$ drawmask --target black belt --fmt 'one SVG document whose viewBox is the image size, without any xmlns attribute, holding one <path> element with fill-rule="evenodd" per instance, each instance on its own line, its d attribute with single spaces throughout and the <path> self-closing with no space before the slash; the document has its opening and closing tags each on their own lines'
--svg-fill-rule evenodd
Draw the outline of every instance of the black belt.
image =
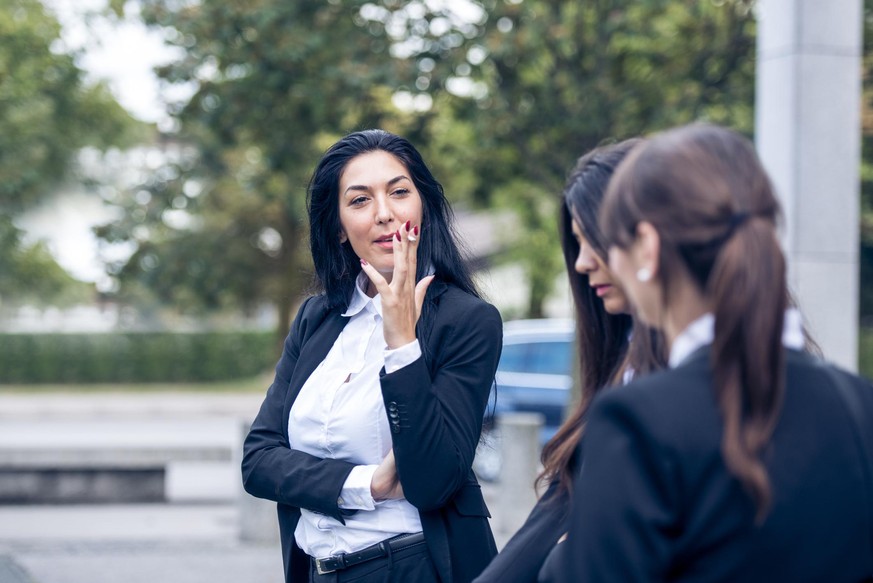
<svg viewBox="0 0 873 583">
<path fill-rule="evenodd" d="M 425 540 L 423 532 L 409 534 L 402 534 L 380 542 L 355 552 L 343 553 L 325 558 L 314 559 L 318 574 L 325 574 L 344 569 L 372 560 L 387 556 L 392 552 L 396 552 L 424 542 Z"/>
</svg>

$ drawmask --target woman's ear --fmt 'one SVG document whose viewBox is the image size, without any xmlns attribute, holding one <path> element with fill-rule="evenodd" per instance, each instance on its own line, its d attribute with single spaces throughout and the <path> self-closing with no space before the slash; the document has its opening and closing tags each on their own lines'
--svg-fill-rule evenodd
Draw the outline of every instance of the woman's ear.
<svg viewBox="0 0 873 583">
<path fill-rule="evenodd" d="M 639 268 L 640 273 L 644 274 L 646 281 L 652 278 L 659 274 L 660 244 L 660 237 L 657 231 L 652 224 L 646 221 L 641 221 L 636 228 L 636 240 L 633 246 L 633 250 L 635 263 Z"/>
<path fill-rule="evenodd" d="M 339 240 L 340 244 L 343 244 L 348 241 L 348 237 L 345 232 L 342 229 L 339 234 Z"/>
</svg>

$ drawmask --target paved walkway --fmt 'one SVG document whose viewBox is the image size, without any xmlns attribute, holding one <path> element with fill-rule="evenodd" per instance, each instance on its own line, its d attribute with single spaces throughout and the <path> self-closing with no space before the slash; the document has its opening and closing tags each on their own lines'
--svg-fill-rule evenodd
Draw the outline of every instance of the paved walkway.
<svg viewBox="0 0 873 583">
<path fill-rule="evenodd" d="M 277 544 L 248 544 L 239 540 L 239 510 L 232 500 L 220 503 L 111 505 L 0 506 L 0 583 L 282 583 L 281 555 Z M 118 454 L 146 444 L 155 450 L 180 448 L 180 443 L 227 448 L 238 443 L 241 424 L 255 415 L 263 396 L 259 394 L 163 393 L 0 394 L 0 448 L 33 456 L 51 450 L 74 454 L 100 449 L 103 455 Z M 202 488 L 216 489 L 214 484 L 201 484 Z M 227 484 L 217 491 L 227 493 Z"/>
<path fill-rule="evenodd" d="M 238 540 L 237 509 L 231 505 L 157 505 L 42 506 L 0 506 L 0 583 L 282 583 L 281 555 L 277 545 L 244 544 Z"/>
<path fill-rule="evenodd" d="M 276 543 L 254 544 L 240 541 L 240 510 L 238 504 L 227 496 L 227 487 L 193 480 L 216 475 L 227 481 L 222 473 L 199 474 L 186 484 L 175 487 L 183 494 L 176 503 L 123 505 L 0 506 L 0 583 L 283 583 L 281 553 Z M 261 394 L 218 394 L 198 393 L 18 395 L 0 393 L 0 448 L 17 443 L 25 448 L 29 438 L 39 442 L 39 448 L 81 448 L 104 441 L 108 447 L 134 446 L 145 441 L 170 448 L 177 439 L 191 439 L 192 430 L 201 444 L 229 445 L 239 438 L 241 423 L 254 417 L 262 399 Z M 219 493 L 218 502 L 192 501 L 191 491 L 210 488 Z M 491 508 L 495 509 L 494 488 L 486 485 L 485 492 Z M 501 547 L 508 536 L 497 533 Z"/>
</svg>

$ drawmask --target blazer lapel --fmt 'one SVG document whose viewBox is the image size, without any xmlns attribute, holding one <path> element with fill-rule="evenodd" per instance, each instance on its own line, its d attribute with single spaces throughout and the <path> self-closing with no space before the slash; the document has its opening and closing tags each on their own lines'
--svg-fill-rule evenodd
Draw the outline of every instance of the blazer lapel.
<svg viewBox="0 0 873 583">
<path fill-rule="evenodd" d="M 284 405 L 284 418 L 287 419 L 290 413 L 290 409 L 303 385 L 315 369 L 325 358 L 348 321 L 338 310 L 332 310 L 324 319 L 321 324 L 303 344 L 289 386 Z"/>
<path fill-rule="evenodd" d="M 439 297 L 448 289 L 448 284 L 440 280 L 434 280 L 428 288 L 426 296 L 429 299 L 436 302 Z"/>
</svg>

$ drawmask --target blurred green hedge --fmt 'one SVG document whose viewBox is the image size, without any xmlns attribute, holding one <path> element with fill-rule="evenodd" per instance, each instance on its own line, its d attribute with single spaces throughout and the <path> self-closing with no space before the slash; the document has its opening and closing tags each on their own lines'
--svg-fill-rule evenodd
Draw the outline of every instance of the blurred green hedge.
<svg viewBox="0 0 873 583">
<path fill-rule="evenodd" d="M 31 384 L 36 383 L 171 382 L 188 382 L 226 380 L 256 375 L 272 367 L 277 360 L 274 332 L 241 332 L 197 333 L 51 334 L 0 334 L 0 383 Z"/>
</svg>

